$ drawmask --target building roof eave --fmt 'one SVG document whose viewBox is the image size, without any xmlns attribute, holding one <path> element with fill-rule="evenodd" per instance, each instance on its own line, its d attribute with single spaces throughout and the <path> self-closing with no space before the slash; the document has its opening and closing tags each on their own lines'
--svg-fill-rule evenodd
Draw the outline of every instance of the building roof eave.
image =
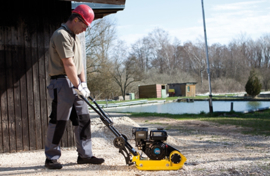
<svg viewBox="0 0 270 176">
<path fill-rule="evenodd" d="M 85 4 L 92 8 L 95 14 L 95 20 L 101 18 L 105 17 L 106 16 L 111 14 L 116 13 L 119 11 L 124 10 L 125 6 L 125 5 L 106 4 L 98 3 L 81 2 L 72 2 L 71 5 L 72 10 L 74 9 L 81 4 Z"/>
<path fill-rule="evenodd" d="M 125 5 L 125 1 L 127 0 L 61 0 L 64 1 L 70 1 L 79 2 L 94 3 L 111 4 L 120 5 Z"/>
</svg>

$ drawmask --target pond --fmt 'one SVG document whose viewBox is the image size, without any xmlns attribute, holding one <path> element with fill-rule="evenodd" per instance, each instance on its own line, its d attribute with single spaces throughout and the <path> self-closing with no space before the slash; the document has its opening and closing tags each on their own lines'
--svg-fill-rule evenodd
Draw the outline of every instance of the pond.
<svg viewBox="0 0 270 176">
<path fill-rule="evenodd" d="M 207 101 L 195 101 L 193 102 L 177 102 L 160 104 L 144 105 L 134 106 L 124 107 L 120 107 L 116 108 L 106 109 L 107 112 L 111 111 L 116 112 L 139 112 L 160 113 L 180 114 L 189 113 L 197 114 L 201 112 L 209 113 L 209 102 Z M 219 111 L 227 111 L 229 112 L 231 108 L 231 102 L 233 102 L 233 110 L 236 112 L 241 112 L 263 108 L 270 107 L 270 102 L 268 101 L 213 101 L 213 110 L 214 112 Z"/>
</svg>

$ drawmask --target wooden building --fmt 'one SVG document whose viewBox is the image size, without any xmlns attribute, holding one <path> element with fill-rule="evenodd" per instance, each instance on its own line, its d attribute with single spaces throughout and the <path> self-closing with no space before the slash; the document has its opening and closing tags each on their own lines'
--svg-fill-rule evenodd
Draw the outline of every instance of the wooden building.
<svg viewBox="0 0 270 176">
<path fill-rule="evenodd" d="M 40 149 L 44 148 L 44 142 L 46 135 L 46 131 L 50 109 L 51 100 L 47 94 L 46 86 L 49 84 L 50 79 L 47 72 L 49 40 L 53 32 L 60 27 L 60 24 L 66 21 L 71 14 L 72 4 L 70 0 L 63 1 L 57 0 L 22 0 L 18 1 L 3 1 L 0 13 L 1 22 L 0 25 L 0 90 L 1 96 L 0 102 L 1 106 L 0 113 L 0 153 L 22 151 Z M 118 11 L 123 9 L 126 0 L 83 0 L 90 3 L 97 3 L 114 4 L 120 8 L 111 8 L 108 6 L 104 7 L 99 4 L 99 8 L 92 7 L 96 15 L 96 19 Z M 70 124 L 67 129 L 61 143 L 63 147 L 75 146 L 73 133 Z"/>
<path fill-rule="evenodd" d="M 166 98 L 166 85 L 164 84 L 154 84 L 152 85 L 140 85 L 139 88 L 139 98 Z"/>
<path fill-rule="evenodd" d="M 167 84 L 167 89 L 169 92 L 169 89 L 174 89 L 174 94 L 172 96 L 178 96 L 191 97 L 195 97 L 196 91 L 196 82 L 189 82 L 185 83 L 171 83 Z M 169 95 L 171 96 L 171 94 Z"/>
</svg>

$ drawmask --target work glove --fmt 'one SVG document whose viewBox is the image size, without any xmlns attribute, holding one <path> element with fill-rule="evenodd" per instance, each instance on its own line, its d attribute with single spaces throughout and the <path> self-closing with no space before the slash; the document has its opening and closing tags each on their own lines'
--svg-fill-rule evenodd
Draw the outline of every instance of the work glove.
<svg viewBox="0 0 270 176">
<path fill-rule="evenodd" d="M 87 83 L 86 82 L 82 82 L 81 84 L 83 88 L 86 92 L 87 93 L 87 97 L 91 96 L 90 95 L 90 91 L 87 86 Z"/>
<path fill-rule="evenodd" d="M 90 92 L 88 88 L 87 87 L 86 83 L 84 82 L 83 82 L 79 84 L 77 88 L 75 87 L 73 87 L 75 91 L 76 91 L 78 95 L 84 96 L 86 98 L 90 96 Z"/>
</svg>

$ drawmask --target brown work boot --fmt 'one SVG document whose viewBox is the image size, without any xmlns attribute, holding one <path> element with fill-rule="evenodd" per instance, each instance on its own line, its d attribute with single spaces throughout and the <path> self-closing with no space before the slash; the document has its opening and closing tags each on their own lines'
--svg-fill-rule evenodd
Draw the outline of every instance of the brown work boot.
<svg viewBox="0 0 270 176">
<path fill-rule="evenodd" d="M 82 158 L 79 156 L 78 155 L 77 163 L 80 164 L 101 164 L 105 161 L 104 160 L 103 158 L 97 158 L 94 156 L 93 156 L 89 158 Z"/>
<path fill-rule="evenodd" d="M 54 160 L 46 159 L 45 163 L 45 167 L 49 169 L 61 169 L 62 167 L 62 163 L 61 165 L 58 161 L 57 163 L 57 160 Z"/>
</svg>

